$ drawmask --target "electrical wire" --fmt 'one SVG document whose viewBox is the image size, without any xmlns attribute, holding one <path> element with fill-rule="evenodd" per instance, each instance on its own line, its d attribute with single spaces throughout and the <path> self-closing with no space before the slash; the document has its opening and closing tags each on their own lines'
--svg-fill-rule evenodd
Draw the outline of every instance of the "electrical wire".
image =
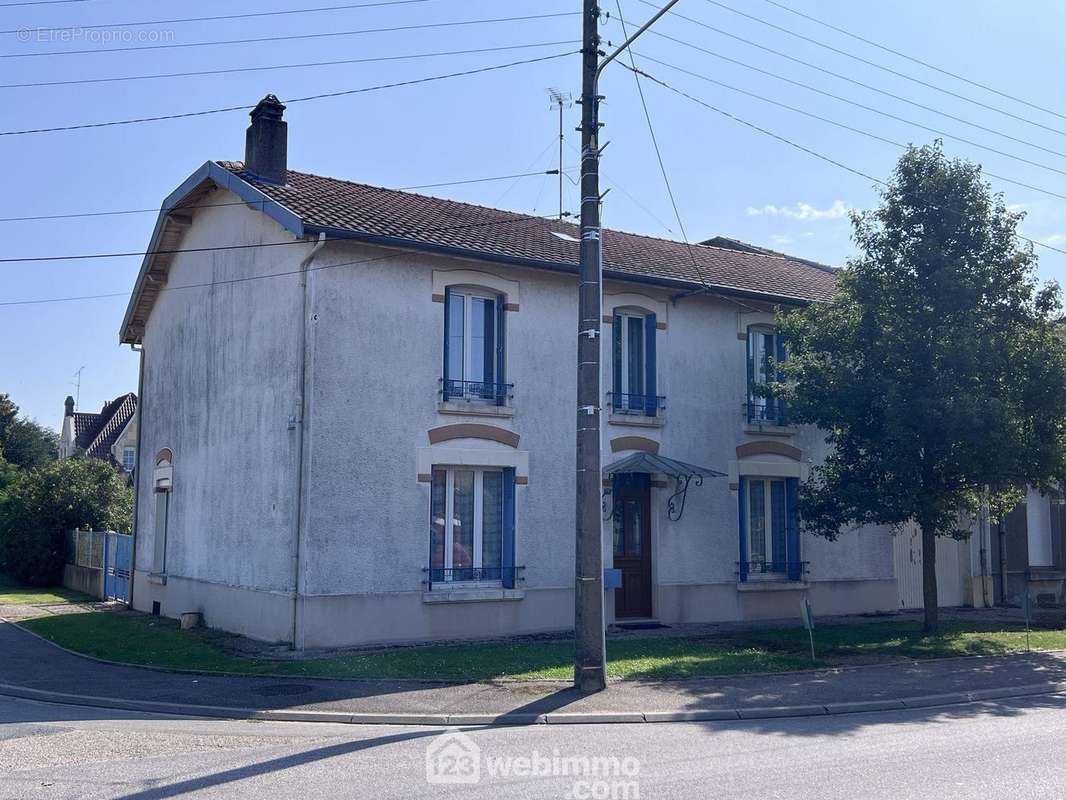
<svg viewBox="0 0 1066 800">
<path fill-rule="evenodd" d="M 34 33 L 49 33 L 69 31 L 108 29 L 157 25 L 177 24 L 279 16 L 297 14 L 305 14 L 375 7 L 403 5 L 430 2 L 430 0 L 377 0 L 372 2 L 309 8 L 199 17 L 129 22 L 121 22 L 85 25 L 48 27 L 49 26 L 26 26 L 16 29 L 0 30 L 0 34 L 18 34 L 27 31 Z"/>
<path fill-rule="evenodd" d="M 287 104 L 344 96 L 413 85 L 505 69 L 516 66 L 548 61 L 576 54 L 581 51 L 568 51 L 551 55 L 470 69 L 449 73 L 359 88 L 318 94 L 288 99 L 283 102 Z M 241 105 L 221 108 L 172 114 L 93 123 L 85 123 L 43 128 L 0 131 L 0 136 L 11 136 L 99 128 L 205 116 L 222 113 L 251 110 L 254 106 Z"/>
<path fill-rule="evenodd" d="M 658 37 L 692 49 L 718 59 L 822 95 L 907 124 L 914 125 L 951 138 L 959 138 L 953 134 L 944 133 L 907 119 L 824 90 L 817 87 L 775 72 L 721 54 L 691 42 L 657 31 L 652 30 L 647 32 Z M 892 93 L 888 92 L 828 70 L 820 70 L 833 76 L 916 107 L 992 134 L 1056 156 L 1066 158 L 1066 152 L 1055 150 L 1041 145 L 965 119 Z M 821 69 L 801 61 L 799 63 Z M 624 26 L 624 20 L 619 20 Z"/>
<path fill-rule="evenodd" d="M 819 121 L 896 147 L 905 149 L 907 145 L 881 135 L 837 121 L 792 105 L 768 98 L 753 92 L 718 81 L 709 77 L 647 55 L 641 54 L 642 58 L 651 62 L 761 101 Z M 1007 177 L 988 172 L 989 176 L 1061 199 L 1066 199 L 1066 195 Z M 1066 171 L 1058 170 L 1052 167 L 1044 167 L 1050 170 L 1066 175 Z"/>
<path fill-rule="evenodd" d="M 708 3 L 788 35 L 874 68 L 942 93 L 1035 126 L 1060 134 L 1063 132 L 992 105 L 982 102 L 891 68 L 812 38 L 798 33 L 755 16 L 738 10 L 715 0 L 704 0 Z M 648 0 L 640 0 L 646 4 Z"/>
<path fill-rule="evenodd" d="M 819 19 L 811 15 L 801 12 L 775 0 L 764 1 L 783 10 L 811 21 L 849 37 L 963 82 L 968 84 L 1062 119 L 1066 119 L 1066 115 L 1007 93 L 988 85 L 968 78 L 884 45 Z"/>
<path fill-rule="evenodd" d="M 578 40 L 563 40 L 550 42 L 530 43 L 444 51 L 426 52 L 398 55 L 310 62 L 204 70 L 181 72 L 63 80 L 0 84 L 0 89 L 10 89 L 107 83 L 161 79 L 193 77 L 276 70 L 285 70 L 326 66 L 387 62 L 446 56 L 463 55 L 578 44 Z"/>
<path fill-rule="evenodd" d="M 857 176 L 864 178 L 882 186 L 889 186 L 887 182 L 796 142 L 782 135 L 748 121 L 732 113 L 713 105 L 670 84 L 638 68 L 639 73 L 644 77 L 672 92 L 731 120 L 765 135 L 791 147 Z M 1066 250 L 1016 233 L 1017 239 L 1066 255 Z M 625 69 L 634 69 L 623 62 L 619 62 Z M 986 175 L 1003 180 L 998 176 L 985 172 Z"/>
<path fill-rule="evenodd" d="M 335 264 L 330 264 L 263 275 L 253 275 L 230 279 L 161 287 L 158 291 L 165 292 L 232 284 L 288 276 L 296 274 L 357 264 L 375 262 L 405 256 L 406 252 L 398 252 L 370 258 Z M 511 219 L 487 222 L 406 230 L 397 234 L 399 236 L 412 236 L 422 233 L 441 232 L 463 228 L 486 227 L 495 225 L 537 221 L 550 221 L 555 219 L 555 215 L 539 216 L 525 215 Z M 88 295 L 8 301 L 0 301 L 0 306 L 39 305 L 49 303 L 68 302 L 130 295 L 130 291 Z M 314 240 L 303 239 L 284 244 L 314 244 Z M 337 241 L 332 240 L 327 237 L 326 241 Z"/>
<path fill-rule="evenodd" d="M 553 12 L 544 14 L 417 24 L 412 25 L 362 29 L 346 31 L 332 31 L 304 34 L 293 34 L 240 39 L 198 42 L 157 43 L 128 47 L 94 48 L 71 50 L 56 50 L 21 53 L 0 53 L 0 59 L 27 58 L 142 51 L 151 50 L 254 44 L 258 43 L 303 40 L 314 40 L 327 38 L 433 29 L 523 21 L 529 21 L 578 15 L 582 12 Z"/>
</svg>

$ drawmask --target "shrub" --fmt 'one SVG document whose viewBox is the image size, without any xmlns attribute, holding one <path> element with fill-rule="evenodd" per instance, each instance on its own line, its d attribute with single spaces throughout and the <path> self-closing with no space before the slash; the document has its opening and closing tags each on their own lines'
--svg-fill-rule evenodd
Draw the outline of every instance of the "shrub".
<svg viewBox="0 0 1066 800">
<path fill-rule="evenodd" d="M 0 565 L 9 575 L 29 585 L 42 586 L 52 585 L 60 581 L 66 556 L 66 532 L 75 528 L 129 532 L 132 526 L 132 491 L 125 478 L 114 466 L 101 461 L 73 458 L 37 466 L 8 488 L 0 499 Z"/>
</svg>

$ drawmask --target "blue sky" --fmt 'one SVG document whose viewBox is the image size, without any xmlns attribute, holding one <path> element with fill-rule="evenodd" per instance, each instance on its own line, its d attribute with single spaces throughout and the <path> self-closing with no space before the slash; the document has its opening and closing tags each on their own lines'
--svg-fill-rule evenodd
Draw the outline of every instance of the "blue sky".
<svg viewBox="0 0 1066 800">
<path fill-rule="evenodd" d="M 0 84 L 10 84 L 227 69 L 531 44 L 574 42 L 490 53 L 79 85 L 0 88 L 0 130 L 39 128 L 252 104 L 268 91 L 289 98 L 404 80 L 577 49 L 581 18 L 577 14 L 543 19 L 236 45 L 36 56 L 40 52 L 138 46 L 140 42 L 50 41 L 0 33 Z M 393 188 L 554 168 L 558 117 L 549 109 L 547 86 L 579 92 L 579 59 L 572 57 L 411 87 L 289 105 L 289 167 Z M 807 21 L 762 0 L 722 0 L 723 4 L 930 84 L 923 86 L 748 19 L 706 0 L 682 0 L 676 11 L 715 29 L 674 17 L 663 19 L 655 30 L 732 59 L 1018 157 L 1011 158 L 944 136 L 947 152 L 977 161 L 994 174 L 1062 194 L 1065 188 L 1066 146 L 1066 120 L 947 76 Z M 693 241 L 723 234 L 837 265 L 853 254 L 847 211 L 876 203 L 872 182 L 826 163 L 646 81 L 645 93 L 685 227 Z M 247 113 L 239 111 L 185 119 L 75 131 L 0 137 L 5 178 L 0 217 L 153 208 L 205 159 L 241 159 Z M 1066 4 L 1044 0 L 1015 4 L 976 0 L 862 2 L 843 0 L 781 0 L 796 9 L 1002 92 L 1066 114 L 1061 52 Z M 639 66 L 680 90 L 873 177 L 886 178 L 899 149 L 648 60 L 656 59 L 743 90 L 899 142 L 929 142 L 935 134 L 805 89 L 659 36 L 648 36 L 635 47 Z M 83 366 L 80 407 L 87 411 L 136 386 L 137 357 L 117 342 L 126 296 L 86 301 L 0 307 L 0 384 L 30 416 L 57 427 L 76 371 Z M 429 23 L 579 11 L 580 0 L 428 0 L 419 3 L 258 18 L 109 29 L 141 31 L 171 44 L 337 32 Z M 631 231 L 679 238 L 630 71 L 611 67 L 602 81 L 606 187 L 605 225 Z M 0 8 L 0 28 L 94 25 L 342 5 L 344 0 L 241 0 L 179 4 L 122 0 L 86 0 L 74 3 Z M 144 250 L 154 213 L 80 219 L 0 223 L 2 258 Z M 0 302 L 129 291 L 140 262 L 136 258 L 0 264 Z M 528 212 L 551 213 L 557 206 L 555 178 L 537 177 L 426 190 L 441 196 Z M 1028 211 L 1023 233 L 1066 248 L 1066 200 L 991 178 L 1010 203 Z M 990 129 L 980 130 L 797 63 L 756 44 Z M 1042 279 L 1066 279 L 1066 255 L 1038 249 Z M 567 165 L 575 164 L 578 106 L 566 111 Z M 625 20 L 643 20 L 653 10 L 640 0 L 621 0 Z M 615 0 L 606 0 L 605 36 L 620 42 Z M 576 210 L 574 187 L 566 185 L 566 208 Z M 990 108 L 939 92 L 933 86 L 965 96 Z"/>
</svg>

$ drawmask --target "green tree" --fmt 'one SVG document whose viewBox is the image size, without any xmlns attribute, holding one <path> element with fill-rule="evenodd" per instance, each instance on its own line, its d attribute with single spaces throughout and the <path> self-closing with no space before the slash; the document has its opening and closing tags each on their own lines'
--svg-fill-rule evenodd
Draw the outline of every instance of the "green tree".
<svg viewBox="0 0 1066 800">
<path fill-rule="evenodd" d="M 853 215 L 854 236 L 861 253 L 840 272 L 833 301 L 782 314 L 780 324 L 790 346 L 783 389 L 795 420 L 826 430 L 830 453 L 802 491 L 800 505 L 806 530 L 833 540 L 849 527 L 868 523 L 897 527 L 913 519 L 922 530 L 925 629 L 937 628 L 936 536 L 967 536 L 959 527 L 959 514 L 976 510 L 983 500 L 997 508 L 1017 500 L 1017 487 L 1027 484 L 1047 488 L 1066 471 L 1066 348 L 1055 323 L 1060 307 L 1057 285 L 1039 286 L 1034 275 L 1036 258 L 1030 247 L 1018 249 L 1016 231 L 1022 215 L 1010 212 L 982 179 L 979 166 L 946 157 L 939 144 L 909 150 L 900 160 L 876 210 Z"/>
<path fill-rule="evenodd" d="M 132 490 L 124 476 L 113 466 L 105 462 L 77 457 L 47 463 L 32 470 L 11 486 L 0 498 L 0 566 L 14 578 L 31 585 L 51 585 L 60 581 L 66 554 L 66 532 L 75 528 L 129 532 L 132 526 Z"/>
<path fill-rule="evenodd" d="M 22 469 L 28 470 L 57 458 L 59 437 L 55 432 L 19 414 L 18 407 L 7 394 L 0 394 L 0 453 L 6 461 Z"/>
</svg>

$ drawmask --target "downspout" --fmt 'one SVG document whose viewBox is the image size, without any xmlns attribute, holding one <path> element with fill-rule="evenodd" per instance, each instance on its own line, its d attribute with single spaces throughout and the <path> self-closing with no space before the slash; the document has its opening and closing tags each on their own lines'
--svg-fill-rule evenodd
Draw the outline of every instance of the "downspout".
<svg viewBox="0 0 1066 800">
<path fill-rule="evenodd" d="M 133 474 L 133 482 L 134 494 L 132 516 L 132 541 L 131 545 L 128 608 L 133 608 L 136 567 L 136 560 L 138 533 L 138 518 L 141 466 L 141 445 L 144 417 L 143 413 L 144 401 L 143 387 L 144 369 L 144 353 L 143 344 L 139 347 L 131 342 L 130 347 L 133 352 L 139 353 L 138 387 L 137 394 L 137 406 L 135 412 L 137 416 L 137 433 L 135 443 L 135 460 Z"/>
<path fill-rule="evenodd" d="M 323 231 L 309 253 L 299 264 L 299 287 L 301 295 L 301 313 L 298 338 L 298 379 L 294 413 L 290 420 L 290 427 L 294 427 L 296 432 L 296 462 L 294 516 L 293 523 L 294 555 L 294 587 L 291 649 L 302 649 L 299 608 L 302 587 L 301 556 L 304 527 L 302 523 L 304 483 L 304 425 L 308 403 L 306 396 L 307 364 L 306 347 L 307 339 L 308 287 L 307 272 L 315 256 L 325 244 L 326 236 Z"/>
</svg>

